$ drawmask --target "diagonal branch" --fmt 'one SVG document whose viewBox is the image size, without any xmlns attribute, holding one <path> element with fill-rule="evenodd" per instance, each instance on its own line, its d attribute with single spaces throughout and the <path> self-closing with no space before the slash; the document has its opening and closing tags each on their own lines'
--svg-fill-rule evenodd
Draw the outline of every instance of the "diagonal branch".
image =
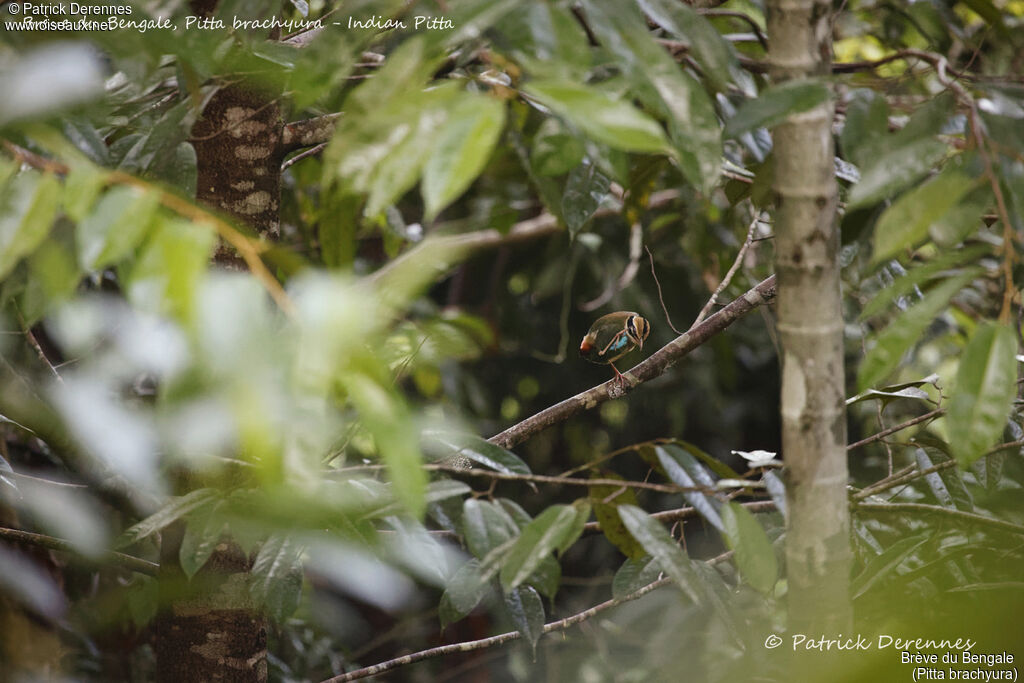
<svg viewBox="0 0 1024 683">
<path fill-rule="evenodd" d="M 80 552 L 73 544 L 66 540 L 26 531 L 4 527 L 0 527 L 0 539 L 16 543 L 28 544 L 53 550 L 71 553 L 81 557 Z M 101 554 L 100 560 L 109 564 L 123 567 L 129 570 L 151 576 L 156 576 L 159 568 L 157 564 L 140 558 L 116 552 L 111 551 Z"/>
<path fill-rule="evenodd" d="M 623 375 L 625 384 L 632 388 L 661 375 L 686 355 L 726 328 L 742 316 L 760 306 L 770 302 L 775 297 L 775 276 L 772 275 L 730 303 L 717 313 L 667 344 L 647 359 Z M 490 442 L 505 448 L 510 448 L 524 441 L 540 431 L 585 410 L 590 410 L 606 400 L 622 397 L 624 390 L 615 379 L 609 381 L 569 398 L 534 415 L 490 438 Z"/>
</svg>

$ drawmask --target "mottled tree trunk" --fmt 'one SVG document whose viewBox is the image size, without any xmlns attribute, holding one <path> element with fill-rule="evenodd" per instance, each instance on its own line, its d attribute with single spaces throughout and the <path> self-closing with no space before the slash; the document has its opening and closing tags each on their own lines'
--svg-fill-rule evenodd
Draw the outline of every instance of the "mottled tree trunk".
<svg viewBox="0 0 1024 683">
<path fill-rule="evenodd" d="M 181 571 L 178 558 L 185 526 L 177 523 L 163 533 L 161 559 L 161 603 L 165 609 L 157 621 L 157 680 L 163 683 L 182 683 L 206 681 L 261 683 L 267 679 L 266 618 L 249 598 L 251 560 L 229 537 L 224 537 L 205 566 L 190 582 Z M 213 94 L 192 130 L 190 141 L 195 148 L 198 168 L 197 200 L 251 226 L 260 235 L 272 240 L 278 236 L 283 124 L 278 98 L 242 82 L 225 87 Z M 245 267 L 234 250 L 222 243 L 214 256 L 219 263 L 235 267 Z"/>
<path fill-rule="evenodd" d="M 848 592 L 850 561 L 844 390 L 843 335 L 838 262 L 839 235 L 836 220 L 837 194 L 832 133 L 833 105 L 831 101 L 791 118 L 774 129 L 774 188 L 776 207 L 776 271 L 778 278 L 778 326 L 781 349 L 782 379 L 781 407 L 783 455 L 786 466 L 788 512 L 786 546 L 790 629 L 795 632 L 822 634 L 849 633 L 852 615 Z M 826 0 L 771 0 L 767 3 L 771 74 L 775 83 L 829 74 L 831 57 L 830 1 Z"/>
</svg>

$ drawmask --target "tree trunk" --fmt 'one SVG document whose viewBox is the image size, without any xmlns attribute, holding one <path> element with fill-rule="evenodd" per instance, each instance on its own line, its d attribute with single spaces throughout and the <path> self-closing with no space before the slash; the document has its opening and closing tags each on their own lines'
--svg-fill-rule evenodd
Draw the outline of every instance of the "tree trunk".
<svg viewBox="0 0 1024 683">
<path fill-rule="evenodd" d="M 265 617 L 252 602 L 248 591 L 251 562 L 239 546 L 225 536 L 209 560 L 192 581 L 187 580 L 179 565 L 178 555 L 185 525 L 177 524 L 165 530 L 162 541 L 161 562 L 161 603 L 166 610 L 157 621 L 157 681 L 171 683 L 210 681 L 261 683 L 267 680 L 267 625 Z M 259 234 L 273 240 L 278 234 L 283 122 L 277 99 L 241 83 L 222 88 L 212 97 L 192 130 L 191 141 L 195 149 L 198 169 L 197 200 L 252 226 Z M 221 244 L 214 258 L 224 265 L 242 268 L 244 263 L 230 247 Z"/>
<path fill-rule="evenodd" d="M 782 371 L 781 411 L 783 456 L 786 465 L 788 514 L 786 545 L 790 631 L 797 633 L 834 634 L 851 629 L 852 613 L 848 594 L 850 559 L 844 392 L 843 334 L 838 261 L 839 236 L 836 221 L 837 194 L 832 133 L 833 105 L 830 101 L 807 112 L 792 116 L 774 129 L 774 178 L 778 321 Z M 771 75 L 776 83 L 829 74 L 831 57 L 830 3 L 826 0 L 769 0 L 768 7 L 769 56 Z"/>
</svg>

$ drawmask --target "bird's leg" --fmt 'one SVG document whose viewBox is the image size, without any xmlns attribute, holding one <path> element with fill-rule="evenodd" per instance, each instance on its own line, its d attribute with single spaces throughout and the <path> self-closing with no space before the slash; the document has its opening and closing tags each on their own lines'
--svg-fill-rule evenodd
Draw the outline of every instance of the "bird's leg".
<svg viewBox="0 0 1024 683">
<path fill-rule="evenodd" d="M 608 363 L 613 369 L 615 373 L 614 381 L 618 384 L 620 389 L 624 389 L 626 382 L 625 377 L 617 369 L 613 363 Z"/>
</svg>

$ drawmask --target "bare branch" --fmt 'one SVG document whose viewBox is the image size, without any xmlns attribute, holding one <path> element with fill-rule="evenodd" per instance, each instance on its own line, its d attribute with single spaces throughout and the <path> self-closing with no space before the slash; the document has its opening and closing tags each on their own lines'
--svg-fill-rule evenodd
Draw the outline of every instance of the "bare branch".
<svg viewBox="0 0 1024 683">
<path fill-rule="evenodd" d="M 0 527 L 0 538 L 13 542 L 28 544 L 35 546 L 74 554 L 80 557 L 80 552 L 69 541 L 45 535 L 4 527 Z M 101 560 L 112 565 L 120 566 L 135 572 L 153 576 L 157 575 L 159 568 L 157 564 L 143 559 L 111 551 L 101 555 Z"/>
<path fill-rule="evenodd" d="M 754 217 L 749 226 L 746 238 L 729 270 L 709 299 L 702 308 L 690 329 L 703 321 L 710 312 L 716 303 L 718 297 L 729 284 L 742 263 L 743 259 L 753 240 L 757 225 L 761 219 L 761 212 L 755 208 L 754 211 Z"/>
<path fill-rule="evenodd" d="M 300 148 L 318 145 L 329 141 L 332 137 L 341 114 L 335 113 L 290 123 L 284 126 L 282 133 L 281 144 L 287 153 Z"/>
<path fill-rule="evenodd" d="M 662 374 L 690 352 L 752 310 L 771 301 L 775 294 L 775 276 L 772 275 L 707 319 L 667 344 L 645 360 L 623 375 L 625 380 L 621 383 L 614 379 L 592 388 L 546 409 L 524 420 L 488 440 L 507 449 L 522 442 L 543 429 L 563 421 L 580 412 L 591 409 L 607 400 L 621 397 L 625 390 L 623 385 L 633 388 Z"/>
</svg>

